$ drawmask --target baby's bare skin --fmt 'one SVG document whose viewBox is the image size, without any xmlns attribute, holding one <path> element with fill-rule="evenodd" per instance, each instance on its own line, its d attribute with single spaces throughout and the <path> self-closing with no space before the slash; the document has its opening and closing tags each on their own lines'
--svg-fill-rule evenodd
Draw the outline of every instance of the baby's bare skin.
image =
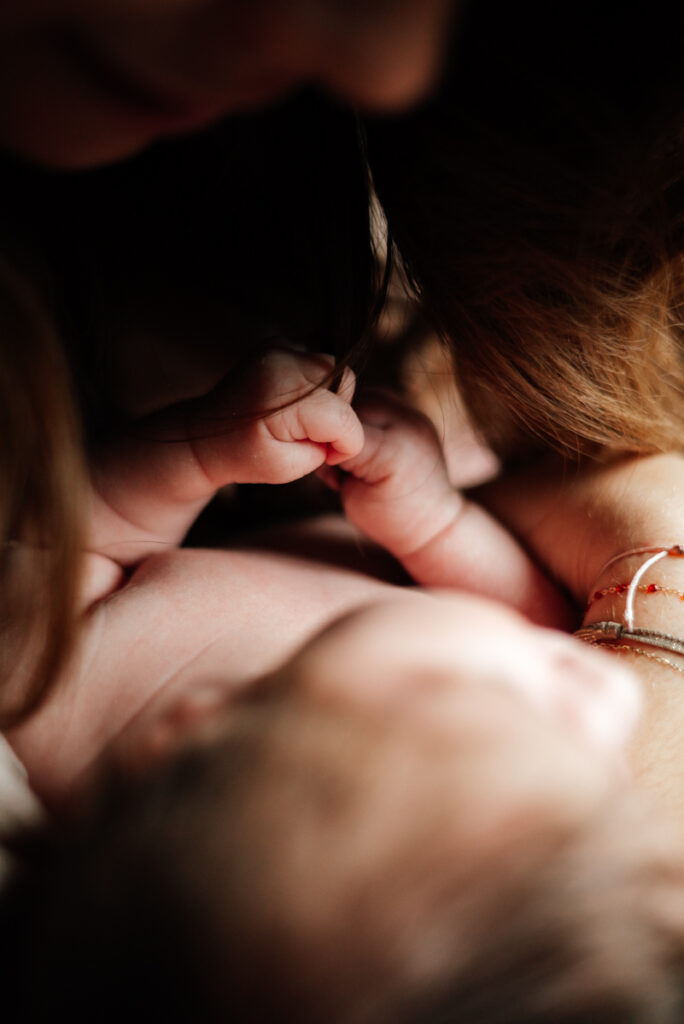
<svg viewBox="0 0 684 1024">
<path fill-rule="evenodd" d="M 327 468 L 323 478 L 338 486 L 329 468 L 339 466 L 345 471 L 340 490 L 348 519 L 399 559 L 416 582 L 426 586 L 458 587 L 502 599 L 542 625 L 569 625 L 566 608 L 553 587 L 507 530 L 482 508 L 468 501 L 450 484 L 439 440 L 429 420 L 388 395 L 363 402 L 359 415 L 352 407 L 355 379 L 347 369 L 336 391 L 326 388 L 334 364 L 331 356 L 275 349 L 209 395 L 173 408 L 142 422 L 137 436 L 103 449 L 95 467 L 89 550 L 123 567 L 139 564 L 148 556 L 178 545 L 198 514 L 220 486 L 232 483 L 284 483 Z"/>
<path fill-rule="evenodd" d="M 464 501 L 448 482 L 438 439 L 426 422 L 385 397 L 361 409 L 361 421 L 351 407 L 354 376 L 347 370 L 336 393 L 325 387 L 333 360 L 282 349 L 267 353 L 236 382 L 141 425 L 140 435 L 105 449 L 95 471 L 86 606 L 79 650 L 47 704 L 10 737 L 38 792 L 47 799 L 58 800 L 117 733 L 162 693 L 220 680 L 229 691 L 237 691 L 278 666 L 325 626 L 345 613 L 395 593 L 401 601 L 407 594 L 365 573 L 264 552 L 179 550 L 176 545 L 217 488 L 229 482 L 284 482 L 323 468 L 341 466 L 345 473 L 339 485 L 349 518 L 401 560 L 417 582 L 427 586 L 464 587 L 505 599 L 546 625 L 564 625 L 565 607 L 552 586 L 502 527 L 480 508 Z M 278 410 L 258 420 L 247 415 L 254 410 Z"/>
<path fill-rule="evenodd" d="M 388 585 L 358 573 L 307 560 L 256 551 L 177 549 L 147 558 L 122 588 L 95 604 L 84 615 L 78 652 L 57 684 L 48 702 L 25 724 L 11 734 L 11 743 L 28 769 L 32 785 L 43 798 L 56 800 L 68 791 L 76 777 L 99 755 L 104 746 L 161 691 L 184 691 L 188 682 L 199 687 L 221 679 L 227 690 L 240 690 L 264 673 L 272 671 L 335 617 L 385 595 Z"/>
</svg>

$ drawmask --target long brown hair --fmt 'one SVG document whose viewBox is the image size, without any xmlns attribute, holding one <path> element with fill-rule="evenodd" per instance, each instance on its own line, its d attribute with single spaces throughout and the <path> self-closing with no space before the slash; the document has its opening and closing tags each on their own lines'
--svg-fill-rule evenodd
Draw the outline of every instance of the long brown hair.
<svg viewBox="0 0 684 1024">
<path fill-rule="evenodd" d="M 135 781 L 114 778 L 90 808 L 37 857 L 35 871 L 17 879 L 0 906 L 0 963 L 12 973 L 5 1008 L 37 1023 L 63 1016 L 82 1021 L 97 1007 L 98 1021 L 170 1021 L 320 1024 L 669 1024 L 681 1021 L 682 902 L 683 871 L 680 845 L 631 791 L 613 795 L 577 818 L 563 808 L 517 807 L 500 834 L 469 836 L 467 808 L 480 800 L 472 772 L 454 770 L 454 745 L 417 733 L 411 721 L 395 729 L 392 716 L 355 715 L 340 704 L 297 700 L 291 696 L 236 710 L 214 741 L 201 740 Z"/>
<path fill-rule="evenodd" d="M 522 435 L 574 455 L 601 447 L 638 451 L 681 449 L 684 437 L 684 144 L 684 80 L 676 33 L 669 33 L 667 11 L 634 3 L 574 4 L 562 15 L 536 0 L 513 4 L 484 0 L 469 6 L 455 45 L 447 83 L 437 100 L 408 117 L 368 121 L 368 148 L 376 186 L 410 280 L 429 318 L 453 352 L 460 386 L 483 431 L 499 449 L 510 450 Z"/>
<path fill-rule="evenodd" d="M 68 375 L 51 323 L 30 287 L 4 264 L 0 263 L 0 472 L 2 483 L 0 506 L 0 686 L 0 729 L 16 723 L 37 705 L 57 673 L 69 647 L 74 629 L 84 480 L 79 434 Z"/>
<path fill-rule="evenodd" d="M 75 596 L 78 583 L 83 490 L 82 451 L 104 434 L 131 426 L 114 368 L 122 352 L 130 359 L 129 376 L 144 392 L 146 372 L 153 382 L 164 375 L 164 333 L 180 308 L 186 315 L 181 343 L 191 352 L 203 332 L 235 362 L 271 338 L 294 341 L 344 357 L 362 347 L 373 312 L 376 273 L 369 222 L 369 181 L 355 113 L 324 97 L 307 91 L 270 110 L 232 119 L 199 136 L 163 143 L 120 165 L 79 173 L 52 172 L 0 153 L 0 252 L 5 256 L 0 283 L 0 459 L 2 466 L 0 557 L 1 578 L 0 728 L 6 728 L 34 709 L 49 688 L 75 634 Z"/>
</svg>

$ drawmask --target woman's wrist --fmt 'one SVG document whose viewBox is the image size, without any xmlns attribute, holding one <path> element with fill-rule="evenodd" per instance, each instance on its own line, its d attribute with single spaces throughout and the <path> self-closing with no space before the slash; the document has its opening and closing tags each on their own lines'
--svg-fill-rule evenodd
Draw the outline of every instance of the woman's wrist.
<svg viewBox="0 0 684 1024">
<path fill-rule="evenodd" d="M 580 637 L 628 664 L 641 683 L 642 714 L 630 744 L 629 762 L 636 778 L 675 818 L 684 822 L 684 794 L 678 781 L 684 770 L 684 751 L 680 739 L 684 725 L 684 570 L 684 559 L 677 551 L 652 561 L 657 550 L 632 549 L 614 558 L 604 565 L 590 591 Z M 669 550 L 674 546 L 666 543 L 662 549 Z"/>
<path fill-rule="evenodd" d="M 629 630 L 636 628 L 670 631 L 678 628 L 684 635 L 684 546 L 667 542 L 662 545 L 645 546 L 616 555 L 605 564 L 588 590 L 583 627 L 603 621 L 619 622 Z"/>
<path fill-rule="evenodd" d="M 673 543 L 632 549 L 612 557 L 604 566 L 589 593 L 582 627 L 575 635 L 594 646 L 633 656 L 631 660 L 649 661 L 651 670 L 656 666 L 684 675 L 684 548 Z"/>
</svg>

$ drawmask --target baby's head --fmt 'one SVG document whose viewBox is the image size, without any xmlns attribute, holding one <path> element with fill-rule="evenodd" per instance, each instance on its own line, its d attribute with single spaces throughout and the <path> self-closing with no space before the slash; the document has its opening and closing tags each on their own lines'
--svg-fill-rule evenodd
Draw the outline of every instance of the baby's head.
<svg viewBox="0 0 684 1024">
<path fill-rule="evenodd" d="M 589 702 L 611 701 L 624 735 L 634 707 L 630 681 L 607 668 L 608 692 L 600 696 L 602 658 L 586 661 L 562 640 L 530 631 L 530 645 L 548 643 L 549 666 L 555 662 L 565 696 L 541 710 L 516 685 L 438 654 L 411 660 L 411 637 L 427 636 L 433 655 L 448 617 L 458 635 L 467 606 L 423 597 L 359 612 L 326 632 L 251 697 L 206 717 L 172 757 L 162 758 L 133 782 L 115 784 L 51 862 L 41 882 L 31 881 L 35 912 L 28 914 L 18 891 L 15 899 L 30 927 L 31 1020 L 64 1011 L 77 1020 L 97 1008 L 97 1020 L 146 1019 L 259 1022 L 278 1020 L 354 1024 L 441 1022 L 664 1022 L 676 1019 L 674 974 L 684 934 L 684 870 L 673 839 L 647 811 L 627 781 L 612 737 L 591 725 L 601 714 L 580 714 L 568 680 L 574 673 L 592 693 Z M 514 620 L 478 602 L 466 605 L 487 622 L 493 647 Z M 359 654 L 366 673 L 346 670 Z"/>
</svg>

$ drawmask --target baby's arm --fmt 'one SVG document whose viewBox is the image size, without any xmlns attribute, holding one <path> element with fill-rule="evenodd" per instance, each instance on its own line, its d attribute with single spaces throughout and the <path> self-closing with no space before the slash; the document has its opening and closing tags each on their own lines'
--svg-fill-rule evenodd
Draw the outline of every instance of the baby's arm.
<svg viewBox="0 0 684 1024">
<path fill-rule="evenodd" d="M 133 433 L 100 449 L 93 461 L 93 487 L 89 551 L 125 567 L 179 543 L 202 508 L 220 487 L 229 483 L 285 483 L 306 475 L 325 463 L 332 466 L 360 451 L 364 431 L 350 405 L 354 389 L 354 374 L 346 369 L 336 392 L 323 386 L 335 365 L 332 356 L 305 354 L 283 348 L 271 350 L 207 395 L 167 409 L 138 423 Z"/>
<path fill-rule="evenodd" d="M 558 591 L 504 526 L 478 505 L 464 498 L 450 483 L 437 433 L 428 419 L 391 396 L 383 396 L 364 401 L 359 411 L 364 426 L 365 442 L 362 451 L 341 464 L 338 484 L 347 517 L 363 532 L 389 550 L 419 584 L 432 587 L 459 588 L 495 598 L 519 610 L 539 624 L 564 628 L 572 624 L 569 608 Z M 333 473 L 322 474 L 333 483 Z"/>
</svg>

